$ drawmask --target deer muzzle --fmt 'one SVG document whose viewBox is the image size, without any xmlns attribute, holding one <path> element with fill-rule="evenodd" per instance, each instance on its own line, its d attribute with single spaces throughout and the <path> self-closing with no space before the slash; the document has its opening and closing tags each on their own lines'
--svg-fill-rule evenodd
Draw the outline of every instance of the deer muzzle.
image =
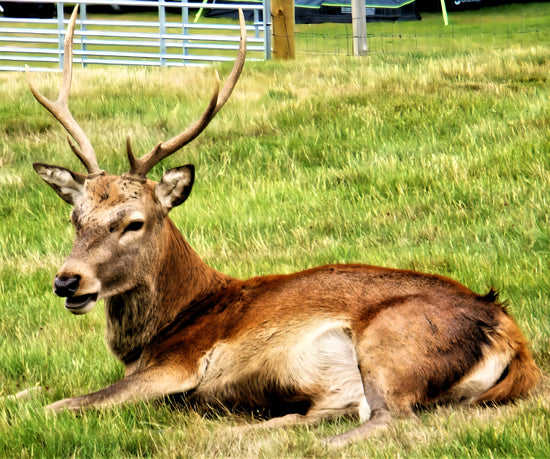
<svg viewBox="0 0 550 459">
<path fill-rule="evenodd" d="M 79 275 L 70 275 L 66 276 L 62 275 L 57 275 L 54 280 L 54 284 L 53 288 L 56 295 L 66 298 L 65 304 L 65 308 L 74 314 L 84 314 L 91 311 L 98 298 L 98 291 L 93 291 L 90 293 L 78 294 L 80 289 L 82 292 L 82 277 Z"/>
</svg>

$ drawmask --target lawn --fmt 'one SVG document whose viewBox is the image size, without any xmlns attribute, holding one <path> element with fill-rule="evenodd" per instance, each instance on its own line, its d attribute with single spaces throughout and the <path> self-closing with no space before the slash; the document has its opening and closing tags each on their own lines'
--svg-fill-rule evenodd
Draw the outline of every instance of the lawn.
<svg viewBox="0 0 550 459">
<path fill-rule="evenodd" d="M 529 341 L 536 362 L 545 373 L 534 394 L 516 403 L 493 407 L 435 407 L 419 411 L 420 423 L 400 419 L 389 431 L 340 450 L 328 450 L 320 439 L 349 429 L 355 421 L 344 419 L 310 427 L 240 433 L 230 427 L 255 420 L 256 414 L 216 412 L 207 415 L 161 403 L 143 403 L 80 415 L 47 415 L 44 406 L 60 398 L 91 392 L 122 378 L 123 370 L 103 344 L 104 314 L 100 303 L 88 316 L 71 316 L 51 290 L 52 279 L 73 244 L 69 207 L 33 173 L 32 162 L 40 161 L 83 171 L 67 144 L 63 130 L 30 95 L 23 73 L 0 73 L 0 393 L 5 396 L 36 385 L 44 389 L 29 400 L 0 399 L 0 455 L 6 457 L 126 457 L 130 456 L 191 457 L 549 457 L 550 321 L 547 314 L 550 294 L 550 42 L 545 32 L 526 46 L 525 35 L 513 34 L 498 46 L 456 46 L 431 49 L 376 52 L 362 59 L 336 54 L 307 55 L 292 62 L 248 62 L 234 95 L 201 137 L 153 170 L 150 176 L 158 181 L 164 169 L 187 163 L 196 164 L 197 178 L 191 198 L 170 215 L 199 256 L 216 269 L 241 279 L 260 274 L 292 272 L 325 263 L 360 262 L 448 275 L 482 294 L 494 285 Z M 123 147 L 127 133 L 132 137 L 135 151 L 142 153 L 188 126 L 207 102 L 214 78 L 212 68 L 174 69 L 114 68 L 75 70 L 70 107 L 94 144 L 101 167 L 118 175 L 128 169 Z M 38 87 L 53 98 L 59 81 L 59 74 L 35 74 Z M 451 21 L 465 21 L 470 13 L 452 13 Z M 222 81 L 230 67 L 219 66 Z M 536 9 L 539 23 L 549 19 Z"/>
</svg>

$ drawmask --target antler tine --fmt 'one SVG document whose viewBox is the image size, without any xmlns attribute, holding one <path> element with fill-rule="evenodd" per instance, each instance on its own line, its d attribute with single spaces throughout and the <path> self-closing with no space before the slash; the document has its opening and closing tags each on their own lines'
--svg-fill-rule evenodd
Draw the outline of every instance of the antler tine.
<svg viewBox="0 0 550 459">
<path fill-rule="evenodd" d="M 217 104 L 219 89 L 219 77 L 216 71 L 216 80 L 213 94 L 207 107 L 199 119 L 185 131 L 167 142 L 160 142 L 147 154 L 141 158 L 136 158 L 133 154 L 129 138 L 127 138 L 127 152 L 130 163 L 130 170 L 127 175 L 133 176 L 146 177 L 147 173 L 158 163 L 178 150 L 198 136 L 206 127 L 212 118 Z"/>
<path fill-rule="evenodd" d="M 67 28 L 64 45 L 63 79 L 58 98 L 55 102 L 48 99 L 37 90 L 33 83 L 27 67 L 27 76 L 30 89 L 36 100 L 50 112 L 61 124 L 79 146 L 80 150 L 69 140 L 69 143 L 73 151 L 86 168 L 89 174 L 93 174 L 102 172 L 99 167 L 95 153 L 90 141 L 80 126 L 73 117 L 68 107 L 68 100 L 72 76 L 73 44 L 74 31 L 78 10 L 78 3 L 74 9 Z"/>
<path fill-rule="evenodd" d="M 156 145 L 154 149 L 140 159 L 134 158 L 130 159 L 131 167 L 130 171 L 128 175 L 143 177 L 157 164 L 162 160 L 174 153 L 193 140 L 203 131 L 218 112 L 228 100 L 239 78 L 243 68 L 246 54 L 246 32 L 243 12 L 239 8 L 240 34 L 240 41 L 238 54 L 231 72 L 220 93 L 218 92 L 219 88 L 219 75 L 215 73 L 216 78 L 215 89 L 210 101 L 206 109 L 198 120 L 186 130 L 166 142 L 162 142 Z M 127 144 L 128 156 L 133 155 L 128 139 Z"/>
<path fill-rule="evenodd" d="M 242 11 L 239 7 L 240 39 L 240 41 L 238 54 L 232 70 L 221 92 L 214 112 L 211 117 L 214 117 L 227 101 L 236 85 L 242 71 L 244 65 L 246 53 L 246 44 L 247 40 L 244 16 Z"/>
</svg>

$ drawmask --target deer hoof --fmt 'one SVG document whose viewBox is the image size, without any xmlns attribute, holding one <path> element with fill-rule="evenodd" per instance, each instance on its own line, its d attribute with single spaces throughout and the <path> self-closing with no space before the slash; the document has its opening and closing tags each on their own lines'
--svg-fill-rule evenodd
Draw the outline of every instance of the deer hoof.
<svg viewBox="0 0 550 459">
<path fill-rule="evenodd" d="M 68 399 L 63 399 L 53 403 L 47 406 L 46 410 L 50 412 L 59 412 L 63 411 L 80 412 L 82 411 L 82 405 L 80 401 L 76 398 L 66 398 Z"/>
</svg>

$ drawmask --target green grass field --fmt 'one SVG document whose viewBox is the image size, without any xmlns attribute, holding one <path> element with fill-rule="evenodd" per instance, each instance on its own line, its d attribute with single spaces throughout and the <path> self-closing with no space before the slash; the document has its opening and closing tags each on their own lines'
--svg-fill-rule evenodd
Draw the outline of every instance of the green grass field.
<svg viewBox="0 0 550 459">
<path fill-rule="evenodd" d="M 151 178 L 160 179 L 162 169 L 194 162 L 198 176 L 190 199 L 170 215 L 190 243 L 211 266 L 236 277 L 289 272 L 331 262 L 360 262 L 445 274 L 481 293 L 495 285 L 530 342 L 536 363 L 546 372 L 534 393 L 526 399 L 496 407 L 436 407 L 419 411 L 420 423 L 400 419 L 389 431 L 340 450 L 328 450 L 320 439 L 349 429 L 355 421 L 344 419 L 315 426 L 242 434 L 230 428 L 256 416 L 216 412 L 208 416 L 162 403 L 139 404 L 80 415 L 47 415 L 44 406 L 60 398 L 90 392 L 119 380 L 124 372 L 103 344 L 104 317 L 101 304 L 87 316 L 72 316 L 52 292 L 52 279 L 73 244 L 69 207 L 33 173 L 32 162 L 39 161 L 84 170 L 66 144 L 64 131 L 30 95 L 23 73 L 0 73 L 0 397 L 37 385 L 45 389 L 28 400 L 0 399 L 0 456 L 5 457 L 356 457 L 550 457 L 550 323 L 548 311 L 550 292 L 550 42 L 547 32 L 527 43 L 523 34 L 513 34 L 498 46 L 452 47 L 431 50 L 405 49 L 389 53 L 377 52 L 363 59 L 331 55 L 301 57 L 293 62 L 248 63 L 232 99 L 199 139 L 152 171 Z M 130 134 L 136 151 L 143 153 L 187 126 L 208 102 L 213 69 L 98 68 L 75 71 L 70 107 L 94 144 L 101 167 L 115 174 L 127 171 L 124 149 L 125 135 Z M 38 86 L 47 94 L 55 97 L 60 75 L 35 74 Z M 535 3 L 536 19 L 550 30 L 549 5 Z M 453 13 L 451 21 L 463 20 L 471 13 Z M 220 72 L 223 81 L 230 68 L 222 65 Z"/>
</svg>

